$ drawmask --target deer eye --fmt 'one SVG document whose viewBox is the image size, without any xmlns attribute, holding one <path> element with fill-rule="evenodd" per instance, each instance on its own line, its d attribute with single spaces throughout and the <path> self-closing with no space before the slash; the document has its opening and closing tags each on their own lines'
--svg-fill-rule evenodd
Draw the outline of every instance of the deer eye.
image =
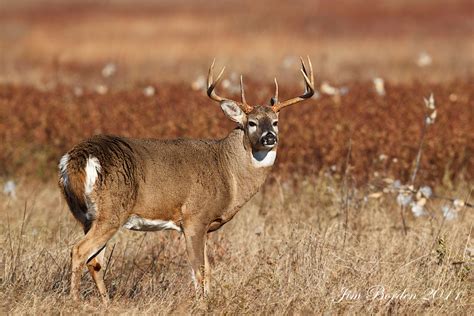
<svg viewBox="0 0 474 316">
<path fill-rule="evenodd" d="M 257 125 L 255 122 L 251 121 L 249 121 L 249 126 L 252 127 L 256 127 Z"/>
<path fill-rule="evenodd" d="M 275 121 L 271 124 L 275 127 L 279 126 L 278 125 L 278 121 Z"/>
</svg>

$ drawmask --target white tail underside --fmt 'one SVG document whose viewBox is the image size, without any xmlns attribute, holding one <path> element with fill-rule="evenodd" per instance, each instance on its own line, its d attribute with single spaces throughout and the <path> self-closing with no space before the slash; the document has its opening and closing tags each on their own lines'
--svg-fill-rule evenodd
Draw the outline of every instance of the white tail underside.
<svg viewBox="0 0 474 316">
<path fill-rule="evenodd" d="M 67 154 L 66 154 L 61 157 L 59 165 L 60 177 L 63 186 L 67 186 L 68 181 L 67 168 L 68 163 L 69 159 L 69 155 Z"/>
<path fill-rule="evenodd" d="M 91 156 L 87 159 L 87 161 L 85 169 L 86 174 L 85 187 L 85 194 L 88 195 L 91 193 L 94 187 L 95 182 L 98 176 L 98 173 L 100 173 L 101 167 L 99 160 L 95 157 Z"/>
</svg>

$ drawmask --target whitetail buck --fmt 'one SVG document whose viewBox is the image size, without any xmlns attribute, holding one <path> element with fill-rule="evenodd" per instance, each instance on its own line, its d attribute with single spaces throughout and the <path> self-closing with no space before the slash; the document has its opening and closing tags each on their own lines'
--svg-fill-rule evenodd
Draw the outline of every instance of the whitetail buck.
<svg viewBox="0 0 474 316">
<path fill-rule="evenodd" d="M 176 230 L 184 234 L 188 258 L 192 269 L 193 277 L 198 295 L 209 294 L 210 269 L 206 251 L 207 233 L 217 230 L 234 217 L 239 210 L 262 186 L 275 161 L 278 141 L 278 112 L 285 107 L 310 98 L 314 93 L 314 82 L 311 62 L 308 57 L 309 74 L 302 59 L 302 72 L 305 84 L 304 95 L 282 102 L 278 101 L 278 85 L 275 78 L 275 95 L 271 100 L 271 106 L 251 106 L 246 101 L 241 77 L 241 103 L 218 96 L 214 88 L 221 78 L 224 68 L 213 81 L 213 62 L 209 70 L 207 95 L 213 100 L 217 101 L 228 118 L 237 123 L 238 127 L 221 140 L 196 140 L 182 139 L 170 140 L 138 139 L 101 135 L 95 136 L 77 145 L 61 158 L 59 165 L 59 185 L 70 209 L 76 219 L 82 224 L 85 235 L 72 249 L 71 296 L 78 299 L 82 270 L 87 266 L 104 301 L 108 302 L 108 294 L 103 280 L 105 247 L 108 241 L 121 227 L 141 231 Z"/>
</svg>

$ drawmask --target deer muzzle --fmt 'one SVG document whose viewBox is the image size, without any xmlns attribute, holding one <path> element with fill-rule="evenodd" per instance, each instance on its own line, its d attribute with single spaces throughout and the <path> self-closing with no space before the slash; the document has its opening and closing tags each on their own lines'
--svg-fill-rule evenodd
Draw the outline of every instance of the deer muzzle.
<svg viewBox="0 0 474 316">
<path fill-rule="evenodd" d="M 261 144 L 266 147 L 273 147 L 277 142 L 277 135 L 272 132 L 265 132 L 262 136 L 260 140 Z"/>
</svg>

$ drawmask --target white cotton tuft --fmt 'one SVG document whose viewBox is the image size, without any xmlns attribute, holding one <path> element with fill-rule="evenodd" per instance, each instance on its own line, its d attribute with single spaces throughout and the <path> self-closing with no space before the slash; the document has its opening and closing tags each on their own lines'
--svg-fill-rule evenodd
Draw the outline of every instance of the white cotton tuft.
<svg viewBox="0 0 474 316">
<path fill-rule="evenodd" d="M 421 187 L 419 191 L 420 191 L 423 196 L 428 199 L 432 196 L 432 189 L 428 186 L 424 186 L 422 187 Z"/>
<path fill-rule="evenodd" d="M 405 206 L 409 205 L 412 201 L 412 197 L 411 194 L 407 194 L 399 193 L 397 197 L 397 203 L 401 206 Z"/>
<path fill-rule="evenodd" d="M 417 203 L 412 203 L 411 208 L 411 210 L 414 215 L 414 216 L 419 217 L 425 215 L 426 213 L 423 206 Z"/>
<path fill-rule="evenodd" d="M 443 215 L 446 219 L 447 220 L 452 220 L 456 218 L 457 216 L 456 212 L 449 206 L 446 205 L 442 207 L 442 211 Z"/>
<path fill-rule="evenodd" d="M 16 199 L 16 185 L 14 181 L 12 180 L 8 180 L 4 185 L 3 192 L 4 194 L 13 198 L 14 199 Z"/>
</svg>

